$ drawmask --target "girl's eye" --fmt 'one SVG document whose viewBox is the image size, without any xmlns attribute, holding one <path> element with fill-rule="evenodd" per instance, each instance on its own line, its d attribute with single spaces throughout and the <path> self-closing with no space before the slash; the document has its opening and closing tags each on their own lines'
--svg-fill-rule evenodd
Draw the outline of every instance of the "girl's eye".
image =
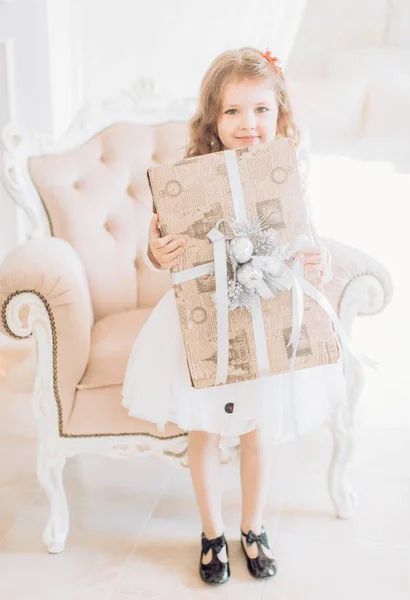
<svg viewBox="0 0 410 600">
<path fill-rule="evenodd" d="M 257 111 L 263 113 L 268 111 L 269 109 L 265 107 L 261 106 L 259 107 L 257 107 Z M 236 111 L 237 113 L 237 109 L 228 109 L 225 114 L 231 115 L 235 114 Z"/>
</svg>

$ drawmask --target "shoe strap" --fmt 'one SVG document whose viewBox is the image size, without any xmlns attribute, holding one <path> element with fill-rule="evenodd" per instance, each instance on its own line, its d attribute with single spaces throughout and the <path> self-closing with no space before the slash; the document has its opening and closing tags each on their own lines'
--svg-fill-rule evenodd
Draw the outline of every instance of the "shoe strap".
<svg viewBox="0 0 410 600">
<path fill-rule="evenodd" d="M 242 531 L 241 530 L 241 534 L 246 538 L 246 543 L 247 547 L 251 546 L 254 542 L 258 543 L 258 542 L 263 545 L 267 548 L 269 549 L 269 545 L 267 535 L 265 531 L 261 531 L 263 532 L 257 536 L 251 529 L 247 534 Z"/>
</svg>

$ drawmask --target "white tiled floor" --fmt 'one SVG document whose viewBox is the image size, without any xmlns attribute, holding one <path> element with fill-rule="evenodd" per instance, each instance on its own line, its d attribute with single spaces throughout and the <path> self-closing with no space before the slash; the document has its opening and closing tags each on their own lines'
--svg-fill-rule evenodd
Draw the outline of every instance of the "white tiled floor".
<svg viewBox="0 0 410 600">
<path fill-rule="evenodd" d="M 153 458 L 120 462 L 90 456 L 72 459 L 66 467 L 65 480 L 70 505 L 71 529 L 65 553 L 49 556 L 40 537 L 47 517 L 47 502 L 34 477 L 33 442 L 2 440 L 1 464 L 10 474 L 2 486 L 0 513 L 0 597 L 4 600 L 68 600 L 185 599 L 208 597 L 307 600 L 385 599 L 388 594 L 394 600 L 406 600 L 410 592 L 410 438 L 405 430 L 360 430 L 358 437 L 358 449 L 350 469 L 350 482 L 361 498 L 356 517 L 348 521 L 335 519 L 326 487 L 326 468 L 330 447 L 330 436 L 325 429 L 318 429 L 298 441 L 279 448 L 275 456 L 272 481 L 265 521 L 279 561 L 280 570 L 275 580 L 260 584 L 248 576 L 238 541 L 238 527 L 240 512 L 238 475 L 235 466 L 226 466 L 224 505 L 232 568 L 232 580 L 221 589 L 209 589 L 200 582 L 197 575 L 200 528 L 188 471 Z"/>
<path fill-rule="evenodd" d="M 232 575 L 231 582 L 217 589 L 202 585 L 197 574 L 200 526 L 188 471 L 155 458 L 114 461 L 95 456 L 84 456 L 69 460 L 64 474 L 70 508 L 71 530 L 64 554 L 48 555 L 41 538 L 48 512 L 46 498 L 36 483 L 34 446 L 27 394 L 20 394 L 14 382 L 11 390 L 0 389 L 0 488 L 0 600 L 155 600 L 209 598 L 272 600 L 407 600 L 410 596 L 410 425 L 408 395 L 410 379 L 406 353 L 410 331 L 410 318 L 402 322 L 409 289 L 404 278 L 408 253 L 399 252 L 400 244 L 407 239 L 407 221 L 398 219 L 394 233 L 388 220 L 403 212 L 410 196 L 410 175 L 367 163 L 318 157 L 314 159 L 313 183 L 316 187 L 318 214 L 322 214 L 320 232 L 363 248 L 383 260 L 395 279 L 396 293 L 392 306 L 377 317 L 358 319 L 354 336 L 361 348 L 383 364 L 379 373 L 368 372 L 366 389 L 358 410 L 357 448 L 349 471 L 349 480 L 361 499 L 355 519 L 345 521 L 335 519 L 326 487 L 326 472 L 331 450 L 331 434 L 321 427 L 296 441 L 275 448 L 271 488 L 264 521 L 280 564 L 277 577 L 265 583 L 254 582 L 247 573 L 238 538 L 240 511 L 240 491 L 237 465 L 224 467 L 226 533 L 230 544 Z M 324 171 L 346 182 L 356 178 L 355 186 L 339 186 L 339 201 L 344 203 L 343 212 L 327 207 L 327 183 L 320 175 Z M 367 213 L 366 240 L 359 238 Z M 347 192 L 362 187 L 360 199 Z M 356 219 L 350 218 L 357 203 Z M 377 180 L 365 186 L 371 175 Z"/>
</svg>

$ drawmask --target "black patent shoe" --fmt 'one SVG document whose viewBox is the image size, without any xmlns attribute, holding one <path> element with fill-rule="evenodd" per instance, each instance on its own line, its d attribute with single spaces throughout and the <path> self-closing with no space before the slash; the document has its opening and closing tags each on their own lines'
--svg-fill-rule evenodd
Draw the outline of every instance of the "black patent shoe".
<svg viewBox="0 0 410 600">
<path fill-rule="evenodd" d="M 224 535 L 210 540 L 208 540 L 202 532 L 202 548 L 200 560 L 200 566 L 199 570 L 201 579 L 206 583 L 211 584 L 221 584 L 227 582 L 230 577 L 230 571 L 228 549 L 227 543 Z M 228 558 L 228 562 L 222 562 L 217 556 L 224 546 L 226 546 L 226 553 Z M 207 564 L 203 564 L 202 560 L 204 555 L 208 554 L 210 549 L 212 549 L 212 560 Z"/>
<path fill-rule="evenodd" d="M 248 570 L 251 575 L 258 579 L 262 579 L 275 576 L 277 569 L 277 564 L 275 558 L 269 558 L 263 551 L 262 546 L 263 546 L 270 551 L 267 535 L 263 530 L 260 535 L 256 535 L 251 529 L 247 534 L 241 531 L 241 545 L 246 557 Z M 258 549 L 258 556 L 255 558 L 250 558 L 246 550 L 242 536 L 246 537 L 246 546 L 249 547 L 256 542 Z"/>
</svg>

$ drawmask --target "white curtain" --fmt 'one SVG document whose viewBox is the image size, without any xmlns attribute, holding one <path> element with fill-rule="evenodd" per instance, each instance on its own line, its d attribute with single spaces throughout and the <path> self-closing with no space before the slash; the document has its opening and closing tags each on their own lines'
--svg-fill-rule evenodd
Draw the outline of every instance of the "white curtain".
<svg viewBox="0 0 410 600">
<path fill-rule="evenodd" d="M 251 44 L 263 50 L 268 46 L 286 61 L 291 52 L 307 0 L 167 0 L 146 1 L 134 0 L 71 0 L 72 12 L 71 20 L 73 56 L 77 62 L 74 71 L 77 75 L 76 85 L 82 87 L 78 97 L 83 101 L 96 99 L 128 86 L 139 77 L 149 77 L 176 97 L 195 97 L 203 74 L 213 58 L 224 50 Z"/>
</svg>

